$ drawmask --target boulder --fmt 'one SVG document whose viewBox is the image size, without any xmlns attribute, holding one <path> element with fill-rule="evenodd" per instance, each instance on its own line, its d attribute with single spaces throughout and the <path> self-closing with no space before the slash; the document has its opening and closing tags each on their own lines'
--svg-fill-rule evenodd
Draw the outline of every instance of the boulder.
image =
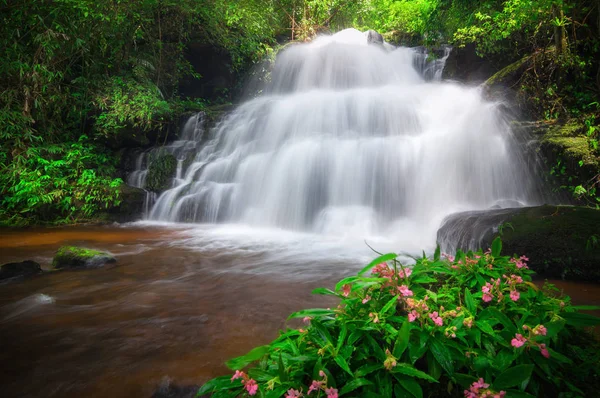
<svg viewBox="0 0 600 398">
<path fill-rule="evenodd" d="M 369 30 L 364 34 L 366 35 L 368 44 L 371 44 L 383 46 L 384 42 L 384 38 L 381 34 L 374 30 Z"/>
<path fill-rule="evenodd" d="M 141 219 L 144 213 L 147 193 L 144 189 L 133 187 L 124 183 L 119 187 L 120 195 L 120 205 L 111 208 L 99 218 L 112 222 L 118 222 L 120 223 L 137 221 Z"/>
<path fill-rule="evenodd" d="M 109 253 L 95 250 L 72 246 L 63 246 L 57 251 L 52 263 L 53 267 L 58 269 L 65 268 L 99 267 L 111 263 L 115 263 L 116 259 Z"/>
<path fill-rule="evenodd" d="M 21 276 L 29 276 L 37 274 L 42 273 L 42 270 L 39 263 L 29 260 L 21 262 L 3 264 L 0 268 L 0 280 Z"/>
<path fill-rule="evenodd" d="M 543 277 L 600 282 L 600 210 L 584 207 L 543 205 L 545 206 L 511 209 L 495 209 L 484 211 L 458 213 L 448 216 L 436 235 L 443 251 L 453 253 L 457 248 L 466 251 L 489 247 L 494 237 L 500 234 L 503 242 L 502 255 L 525 255 L 530 259 L 529 267 Z"/>
</svg>

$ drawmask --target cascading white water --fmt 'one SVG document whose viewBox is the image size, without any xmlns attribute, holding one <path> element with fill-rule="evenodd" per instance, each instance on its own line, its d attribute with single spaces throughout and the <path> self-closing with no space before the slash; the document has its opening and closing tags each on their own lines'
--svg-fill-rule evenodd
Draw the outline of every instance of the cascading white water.
<svg viewBox="0 0 600 398">
<path fill-rule="evenodd" d="M 365 34 L 351 28 L 331 36 L 320 37 L 308 44 L 291 45 L 279 54 L 272 73 L 272 82 L 263 96 L 244 103 L 226 117 L 211 133 L 211 138 L 198 152 L 193 163 L 175 186 L 159 197 L 149 216 L 153 220 L 204 223 L 234 223 L 307 232 L 323 236 L 394 237 L 395 245 L 407 250 L 431 247 L 435 242 L 435 233 L 445 215 L 459 210 L 482 209 L 502 203 L 531 204 L 537 201 L 533 175 L 497 103 L 484 101 L 479 89 L 439 81 L 445 58 L 429 64 L 420 63 L 423 55 L 406 47 L 389 50 L 389 46 L 368 45 Z"/>
</svg>

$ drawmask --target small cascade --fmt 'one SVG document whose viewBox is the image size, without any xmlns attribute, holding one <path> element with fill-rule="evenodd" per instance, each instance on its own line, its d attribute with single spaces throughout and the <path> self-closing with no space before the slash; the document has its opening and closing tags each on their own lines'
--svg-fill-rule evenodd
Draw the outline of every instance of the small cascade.
<svg viewBox="0 0 600 398">
<path fill-rule="evenodd" d="M 415 53 L 413 60 L 413 64 L 415 68 L 423 77 L 425 81 L 433 81 L 438 82 L 442 80 L 442 75 L 446 62 L 452 51 L 452 47 L 445 45 L 439 50 L 431 53 L 426 47 L 419 47 L 412 49 Z M 439 55 L 436 59 L 435 55 Z"/>
<path fill-rule="evenodd" d="M 179 186 L 183 181 L 183 175 L 186 168 L 194 162 L 198 147 L 203 137 L 205 126 L 205 116 L 204 112 L 199 112 L 188 119 L 185 124 L 180 133 L 179 139 L 174 141 L 167 145 L 159 147 L 155 147 L 142 152 L 136 157 L 135 168 L 127 177 L 127 183 L 132 186 L 146 190 L 146 195 L 144 207 L 144 216 L 148 218 L 158 196 L 157 193 L 146 189 L 146 181 L 151 163 L 155 159 L 166 154 L 174 156 L 177 161 L 176 173 L 173 179 L 173 186 Z"/>
</svg>

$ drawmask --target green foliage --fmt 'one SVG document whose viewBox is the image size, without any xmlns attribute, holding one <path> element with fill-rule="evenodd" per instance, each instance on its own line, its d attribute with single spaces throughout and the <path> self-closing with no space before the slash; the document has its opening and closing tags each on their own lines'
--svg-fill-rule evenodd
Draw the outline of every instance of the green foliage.
<svg viewBox="0 0 600 398">
<path fill-rule="evenodd" d="M 21 225 L 34 223 L 59 222 L 72 222 L 79 219 L 89 219 L 96 211 L 120 204 L 118 188 L 122 181 L 110 177 L 114 172 L 113 159 L 90 143 L 86 136 L 81 136 L 77 142 L 64 144 L 50 144 L 30 147 L 23 152 L 16 155 L 11 163 L 1 165 L 0 184 L 2 188 L 0 218 L 6 220 L 5 223 Z M 1 152 L 6 159 L 6 150 Z"/>
<path fill-rule="evenodd" d="M 289 318 L 303 318 L 309 325 L 300 329 L 288 329 L 270 344 L 228 362 L 228 366 L 237 373 L 233 377 L 225 376 L 211 380 L 200 389 L 199 395 L 211 393 L 216 397 L 240 396 L 257 384 L 259 397 L 276 397 L 297 392 L 305 396 L 316 388 L 318 394 L 338 392 L 336 396 L 386 397 L 463 396 L 463 390 L 476 391 L 475 397 L 484 396 L 484 391 L 506 391 L 507 396 L 524 397 L 529 396 L 550 397 L 592 394 L 599 385 L 597 370 L 600 363 L 590 347 L 599 345 L 581 329 L 600 324 L 600 318 L 580 313 L 570 302 L 568 297 L 559 297 L 550 284 L 541 290 L 531 283 L 531 272 L 527 269 L 525 257 L 500 256 L 501 243 L 498 238 L 487 252 L 468 253 L 458 252 L 455 257 L 446 255 L 420 259 L 410 268 L 397 261 L 395 253 L 379 257 L 357 275 L 340 281 L 334 291 L 319 288 L 313 293 L 335 295 L 342 303 L 333 310 L 314 309 L 295 312 Z M 247 372 L 238 372 L 248 366 Z"/>
<path fill-rule="evenodd" d="M 171 187 L 172 178 L 174 177 L 177 166 L 177 160 L 172 154 L 158 154 L 154 159 L 150 159 L 150 163 L 148 169 L 148 173 L 146 179 L 146 189 L 158 192 L 163 191 Z"/>
</svg>

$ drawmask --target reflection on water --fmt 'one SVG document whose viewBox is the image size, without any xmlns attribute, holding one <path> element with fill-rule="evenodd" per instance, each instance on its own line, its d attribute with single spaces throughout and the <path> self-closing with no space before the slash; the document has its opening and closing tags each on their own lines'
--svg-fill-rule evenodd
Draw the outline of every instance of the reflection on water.
<svg viewBox="0 0 600 398">
<path fill-rule="evenodd" d="M 253 346 L 266 343 L 275 337 L 289 313 L 302 308 L 336 305 L 331 298 L 309 295 L 311 289 L 321 286 L 332 286 L 339 278 L 357 270 L 372 256 L 363 242 L 348 240 L 322 240 L 310 235 L 251 230 L 233 226 L 164 226 L 139 224 L 125 227 L 80 227 L 0 231 L 0 264 L 32 258 L 48 270 L 54 251 L 62 244 L 77 244 L 111 252 L 118 258 L 117 266 L 90 270 L 56 272 L 19 282 L 0 285 L 0 360 L 4 370 L 0 375 L 3 397 L 117 397 L 150 396 L 162 379 L 168 377 L 181 384 L 198 384 L 211 377 L 229 372 L 222 364 L 226 359 L 243 354 Z M 600 289 L 595 285 L 559 283 L 578 303 L 600 304 Z M 377 248 L 391 246 L 389 241 L 370 242 Z"/>
</svg>

